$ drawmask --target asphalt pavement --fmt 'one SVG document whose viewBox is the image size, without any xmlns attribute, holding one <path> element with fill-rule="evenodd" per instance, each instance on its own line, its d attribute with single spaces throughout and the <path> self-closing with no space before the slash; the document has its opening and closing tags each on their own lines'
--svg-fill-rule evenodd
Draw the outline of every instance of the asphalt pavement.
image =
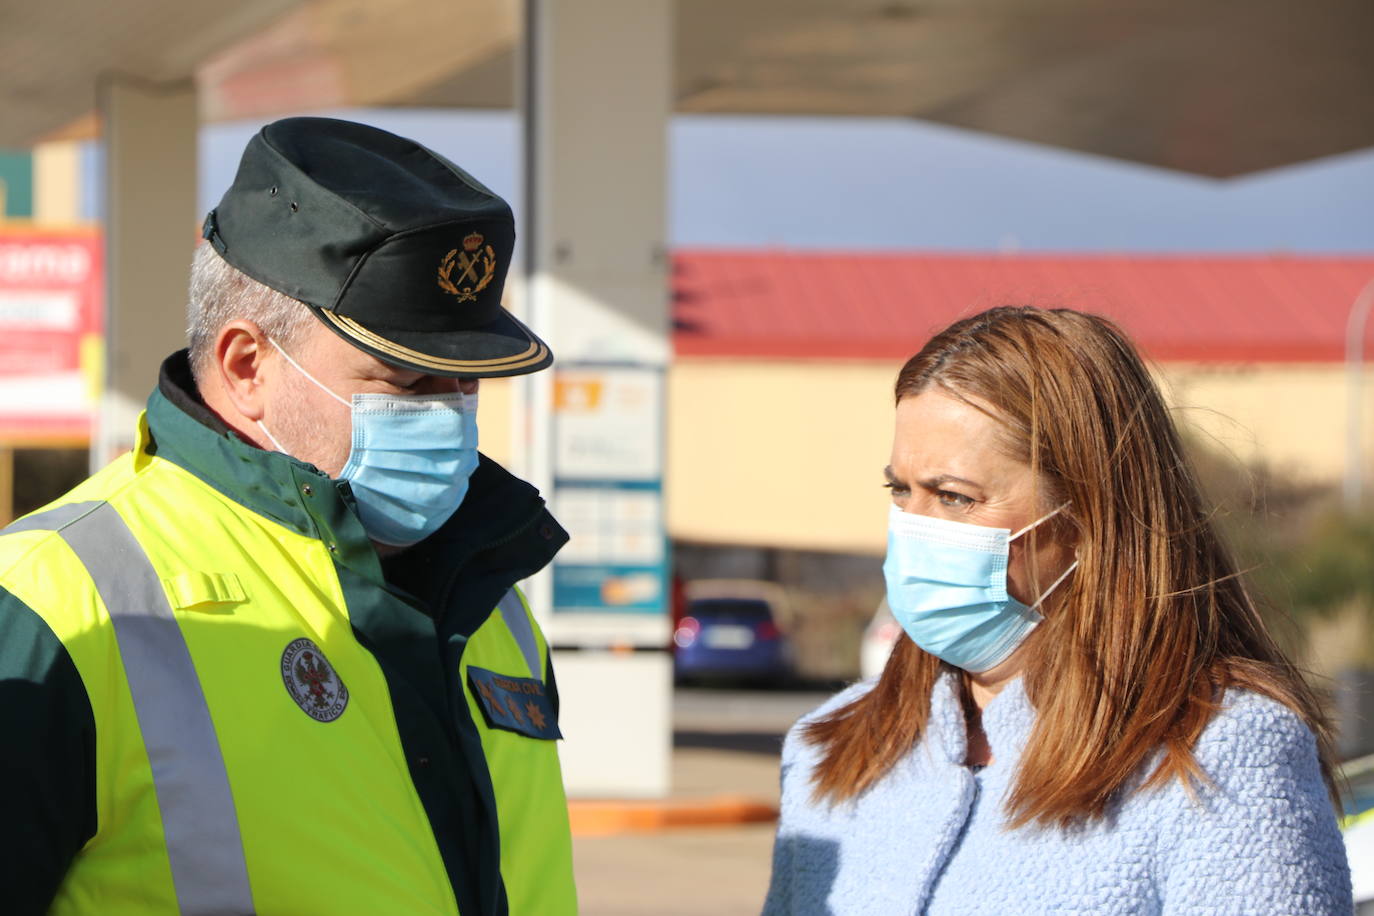
<svg viewBox="0 0 1374 916">
<path fill-rule="evenodd" d="M 581 916 L 742 916 L 759 913 L 768 884 L 774 826 L 770 823 L 744 823 L 719 826 L 687 827 L 650 832 L 573 838 Z M 724 690 L 694 688 L 677 690 L 674 702 L 673 800 L 678 801 L 734 796 L 776 806 L 778 794 L 778 766 L 782 737 L 795 720 L 821 703 L 828 694 L 815 692 Z"/>
<path fill-rule="evenodd" d="M 654 834 L 575 838 L 574 856 L 581 916 L 758 916 L 767 888 L 774 827 L 756 824 L 726 828 L 695 828 Z"/>
<path fill-rule="evenodd" d="M 680 687 L 675 690 L 673 707 L 675 731 L 699 731 L 725 734 L 736 733 L 769 733 L 781 736 L 799 718 L 825 701 L 831 694 L 826 692 L 808 691 L 713 689 L 699 687 L 687 688 Z"/>
</svg>

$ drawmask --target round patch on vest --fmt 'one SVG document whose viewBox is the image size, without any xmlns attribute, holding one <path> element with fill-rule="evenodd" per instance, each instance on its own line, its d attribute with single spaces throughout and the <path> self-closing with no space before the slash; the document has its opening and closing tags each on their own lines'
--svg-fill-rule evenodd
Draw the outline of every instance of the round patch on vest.
<svg viewBox="0 0 1374 916">
<path fill-rule="evenodd" d="M 285 648 L 281 660 L 281 672 L 287 691 L 295 702 L 310 716 L 318 721 L 329 722 L 339 718 L 347 706 L 349 695 L 346 687 L 318 647 L 312 640 L 302 637 L 293 641 Z"/>
</svg>

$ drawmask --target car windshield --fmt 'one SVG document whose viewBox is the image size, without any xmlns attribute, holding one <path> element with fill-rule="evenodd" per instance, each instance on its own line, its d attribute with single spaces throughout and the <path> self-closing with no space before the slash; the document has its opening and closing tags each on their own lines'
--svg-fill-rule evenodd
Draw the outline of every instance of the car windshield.
<svg viewBox="0 0 1374 916">
<path fill-rule="evenodd" d="M 752 623 L 770 620 L 772 615 L 769 606 L 766 602 L 755 599 L 740 599 L 723 598 L 719 599 L 699 599 L 691 602 L 689 614 L 697 618 L 728 619 L 735 622 Z"/>
</svg>

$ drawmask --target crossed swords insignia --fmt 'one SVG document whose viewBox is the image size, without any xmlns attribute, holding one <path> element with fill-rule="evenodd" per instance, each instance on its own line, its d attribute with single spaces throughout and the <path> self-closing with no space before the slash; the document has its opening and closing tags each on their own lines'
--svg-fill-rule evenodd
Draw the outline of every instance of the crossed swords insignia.
<svg viewBox="0 0 1374 916">
<path fill-rule="evenodd" d="M 459 302 L 474 301 L 478 295 L 492 280 L 495 269 L 495 253 L 490 245 L 482 246 L 481 236 L 476 236 L 476 241 L 465 240 L 464 247 L 451 250 L 442 260 L 438 270 L 438 284 L 440 288 L 457 297 Z M 456 280 L 452 277 L 456 267 L 458 272 Z"/>
<path fill-rule="evenodd" d="M 479 278 L 476 273 L 476 269 L 479 263 L 476 253 L 470 255 L 464 251 L 460 251 L 457 256 L 457 265 L 462 269 L 455 285 L 459 285 L 470 279 L 474 284 L 478 282 Z"/>
</svg>

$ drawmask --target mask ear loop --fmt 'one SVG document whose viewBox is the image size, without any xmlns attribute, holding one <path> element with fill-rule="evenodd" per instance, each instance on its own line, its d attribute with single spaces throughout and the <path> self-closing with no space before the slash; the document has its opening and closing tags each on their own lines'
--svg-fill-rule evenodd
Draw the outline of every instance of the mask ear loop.
<svg viewBox="0 0 1374 916">
<path fill-rule="evenodd" d="M 1075 552 L 1075 559 L 1065 571 L 1046 589 L 1042 592 L 1040 596 L 1030 608 L 1030 610 L 1036 610 L 1051 593 L 1078 567 L 1079 563 Z M 1067 509 L 1071 503 L 1066 502 L 1050 512 L 1011 535 L 1008 540 L 1009 543 L 1039 525 Z"/>
<path fill-rule="evenodd" d="M 278 343 L 269 336 L 265 337 L 292 366 L 314 384 L 337 401 L 347 407 L 351 407 L 351 402 L 338 395 L 318 380 L 293 359 Z"/>
<path fill-rule="evenodd" d="M 1043 592 L 1030 609 L 1035 610 L 1039 607 L 1079 565 L 1079 561 L 1076 557 L 1068 568 Z"/>
<path fill-rule="evenodd" d="M 1013 534 L 1008 538 L 1008 542 L 1013 541 L 1032 529 L 1060 513 L 1069 507 L 1070 502 L 1067 501 L 1047 514 L 1027 525 Z"/>
<path fill-rule="evenodd" d="M 320 382 L 291 357 L 274 339 L 265 335 L 267 340 L 286 360 L 289 364 L 328 395 L 351 409 L 350 402 L 342 398 Z M 272 443 L 279 452 L 289 455 L 292 454 L 286 449 L 282 445 L 261 420 L 257 420 L 256 424 Z"/>
<path fill-rule="evenodd" d="M 286 454 L 290 454 L 281 444 L 265 425 L 262 421 L 258 420 L 257 425 L 273 444 L 277 451 Z"/>
</svg>

